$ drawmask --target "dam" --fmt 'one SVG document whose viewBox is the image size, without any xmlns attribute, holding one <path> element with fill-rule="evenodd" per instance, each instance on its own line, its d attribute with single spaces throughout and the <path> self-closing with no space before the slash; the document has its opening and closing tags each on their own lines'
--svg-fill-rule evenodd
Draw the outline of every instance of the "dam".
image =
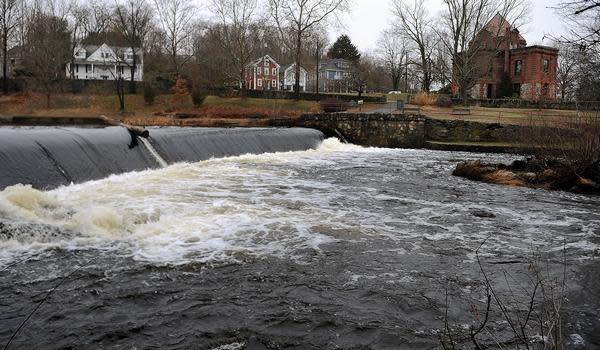
<svg viewBox="0 0 600 350">
<path fill-rule="evenodd" d="M 600 344 L 600 283 L 600 199 L 592 196 L 476 183 L 449 175 L 459 161 L 476 158 L 499 162 L 512 160 L 511 155 L 363 147 L 338 141 L 312 129 L 212 129 L 152 128 L 148 141 L 133 145 L 131 135 L 122 128 L 81 129 L 67 128 L 0 128 L 0 343 L 10 349 L 57 348 L 274 349 L 406 349 L 437 348 L 447 328 L 464 338 L 453 338 L 470 346 L 469 327 L 478 326 L 485 311 L 486 288 L 482 268 L 513 318 L 524 320 L 534 286 L 530 282 L 537 270 L 549 287 L 564 280 L 564 332 L 569 349 L 594 348 Z M 516 337 L 496 306 L 480 344 L 509 348 Z M 542 338 L 537 322 L 525 330 L 537 347 Z"/>
<path fill-rule="evenodd" d="M 304 150 L 317 147 L 324 137 L 319 131 L 311 129 L 293 128 L 220 129 L 216 128 L 151 128 L 148 142 L 141 142 L 141 138 L 133 136 L 125 128 L 119 127 L 93 128 L 56 128 L 33 127 L 29 128 L 0 128 L 0 188 L 19 183 L 27 183 L 38 189 L 46 189 L 72 183 L 76 183 L 103 178 L 113 174 L 157 168 L 161 166 L 161 159 L 170 164 L 181 162 L 194 162 L 216 157 L 236 156 L 247 153 L 260 153 Z"/>
</svg>

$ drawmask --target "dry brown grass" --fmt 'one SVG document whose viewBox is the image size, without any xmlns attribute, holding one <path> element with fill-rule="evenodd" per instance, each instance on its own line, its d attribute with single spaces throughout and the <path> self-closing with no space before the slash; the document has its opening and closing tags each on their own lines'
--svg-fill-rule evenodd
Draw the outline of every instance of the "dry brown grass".
<svg viewBox="0 0 600 350">
<path fill-rule="evenodd" d="M 45 108 L 44 95 L 30 93 L 0 96 L 0 117 L 19 115 L 48 116 L 93 116 L 104 115 L 114 118 L 121 119 L 125 116 L 140 121 L 140 124 L 149 125 L 174 125 L 168 118 L 163 118 L 178 112 L 184 112 L 195 114 L 194 119 L 209 118 L 236 119 L 271 118 L 285 116 L 297 116 L 304 113 L 317 112 L 318 106 L 317 102 L 306 101 L 229 98 L 221 98 L 213 96 L 208 96 L 201 107 L 197 108 L 193 106 L 191 98 L 174 103 L 170 95 L 159 95 L 153 105 L 148 105 L 144 102 L 143 95 L 125 95 L 127 113 L 123 114 L 118 111 L 119 107 L 117 96 L 111 95 L 88 95 L 58 94 L 53 96 L 51 100 L 51 108 Z M 169 124 L 160 124 L 167 121 Z"/>
<path fill-rule="evenodd" d="M 426 92 L 420 92 L 416 95 L 415 95 L 411 102 L 415 105 L 422 106 L 430 106 L 435 104 L 438 98 L 434 95 Z"/>
<path fill-rule="evenodd" d="M 492 183 L 502 185 L 520 187 L 527 186 L 526 182 L 511 171 L 505 170 L 497 170 L 493 172 L 488 174 L 482 177 L 484 182 Z"/>
</svg>

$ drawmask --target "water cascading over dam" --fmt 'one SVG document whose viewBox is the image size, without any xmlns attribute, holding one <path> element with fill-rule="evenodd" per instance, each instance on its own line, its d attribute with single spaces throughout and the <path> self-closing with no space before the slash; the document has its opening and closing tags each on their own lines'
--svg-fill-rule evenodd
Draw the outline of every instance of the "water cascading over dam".
<svg viewBox="0 0 600 350">
<path fill-rule="evenodd" d="M 315 148 L 321 143 L 324 137 L 318 130 L 300 128 L 280 129 L 263 128 L 259 129 L 181 128 L 160 128 L 152 129 L 150 139 L 138 143 L 125 128 L 117 127 L 103 128 L 0 128 L 0 189 L 19 183 L 30 184 L 37 189 L 48 189 L 71 183 L 78 183 L 103 178 L 113 174 L 163 167 L 162 160 L 168 164 L 180 162 L 192 162 L 221 157 L 270 152 L 297 151 Z"/>
</svg>

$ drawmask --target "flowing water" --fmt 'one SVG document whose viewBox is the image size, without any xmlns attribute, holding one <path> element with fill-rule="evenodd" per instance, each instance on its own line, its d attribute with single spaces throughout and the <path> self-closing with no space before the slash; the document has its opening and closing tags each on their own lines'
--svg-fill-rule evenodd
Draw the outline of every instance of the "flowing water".
<svg viewBox="0 0 600 350">
<path fill-rule="evenodd" d="M 481 264 L 499 293 L 529 295 L 533 259 L 549 282 L 564 278 L 567 298 L 564 329 L 571 348 L 597 348 L 600 343 L 599 259 L 600 255 L 600 199 L 576 194 L 507 187 L 472 182 L 449 175 L 458 161 L 482 155 L 418 150 L 374 149 L 342 144 L 330 138 L 315 150 L 242 156 L 171 165 L 162 169 L 132 172 L 43 192 L 19 184 L 0 191 L 0 340 L 4 345 L 30 313 L 31 317 L 12 340 L 9 348 L 164 349 L 361 349 L 438 348 L 445 318 L 458 331 L 478 322 L 472 310 L 486 306 L 482 276 L 475 252 L 480 245 Z M 484 336 L 492 343 L 511 337 L 501 316 L 495 312 Z M 483 155 L 489 160 L 508 160 L 507 156 Z"/>
</svg>

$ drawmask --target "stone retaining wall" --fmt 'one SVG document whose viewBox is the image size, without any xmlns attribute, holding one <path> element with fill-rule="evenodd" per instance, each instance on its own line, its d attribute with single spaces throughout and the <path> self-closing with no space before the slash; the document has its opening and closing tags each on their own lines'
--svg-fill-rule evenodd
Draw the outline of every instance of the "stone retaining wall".
<svg viewBox="0 0 600 350">
<path fill-rule="evenodd" d="M 298 126 L 313 128 L 320 130 L 328 136 L 336 136 L 336 130 L 350 143 L 368 146 L 398 148 L 420 148 L 425 147 L 426 118 L 416 115 L 365 114 L 343 113 L 326 113 L 322 114 L 315 114 L 303 115 L 301 119 L 297 122 Z"/>
</svg>

